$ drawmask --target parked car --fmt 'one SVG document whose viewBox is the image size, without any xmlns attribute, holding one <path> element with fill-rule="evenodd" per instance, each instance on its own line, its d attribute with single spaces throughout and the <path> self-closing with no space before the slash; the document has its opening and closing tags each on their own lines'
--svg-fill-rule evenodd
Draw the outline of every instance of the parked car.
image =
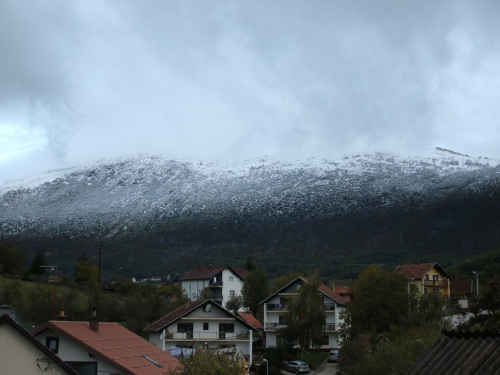
<svg viewBox="0 0 500 375">
<path fill-rule="evenodd" d="M 328 362 L 338 362 L 339 354 L 339 350 L 337 349 L 333 349 L 329 352 L 328 357 Z"/>
<path fill-rule="evenodd" d="M 302 373 L 308 373 L 310 369 L 308 364 L 302 361 L 298 360 L 288 362 L 285 366 L 285 370 L 293 372 L 297 374 Z"/>
</svg>

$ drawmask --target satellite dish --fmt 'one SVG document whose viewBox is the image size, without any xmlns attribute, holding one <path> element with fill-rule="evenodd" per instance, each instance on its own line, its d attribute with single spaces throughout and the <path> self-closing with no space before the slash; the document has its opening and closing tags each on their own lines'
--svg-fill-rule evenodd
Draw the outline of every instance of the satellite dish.
<svg viewBox="0 0 500 375">
<path fill-rule="evenodd" d="M 211 305 L 210 303 L 206 305 L 204 309 L 205 313 L 206 311 L 207 313 L 211 311 Z"/>
<path fill-rule="evenodd" d="M 299 290 L 301 288 L 301 284 L 297 284 L 296 289 L 297 290 Z"/>
<path fill-rule="evenodd" d="M 164 329 L 160 336 L 160 339 L 163 340 L 164 340 L 165 336 L 165 331 Z"/>
</svg>

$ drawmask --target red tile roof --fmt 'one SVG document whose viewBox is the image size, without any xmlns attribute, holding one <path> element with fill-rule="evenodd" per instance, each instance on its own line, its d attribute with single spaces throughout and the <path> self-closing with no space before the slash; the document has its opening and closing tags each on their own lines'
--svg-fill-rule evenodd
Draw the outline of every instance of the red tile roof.
<svg viewBox="0 0 500 375">
<path fill-rule="evenodd" d="M 183 276 L 179 278 L 180 281 L 195 280 L 205 280 L 210 279 L 216 276 L 224 270 L 229 269 L 237 276 L 244 280 L 250 271 L 243 268 L 234 268 L 227 266 L 216 266 L 210 265 L 208 266 L 198 266 L 193 268 L 186 272 Z"/>
<path fill-rule="evenodd" d="M 260 322 L 250 313 L 240 313 L 239 311 L 238 315 L 250 325 L 257 330 L 262 331 L 264 328 L 261 322 Z"/>
<path fill-rule="evenodd" d="M 420 280 L 434 267 L 445 277 L 449 278 L 445 271 L 440 267 L 438 263 L 420 263 L 418 264 L 412 264 L 400 265 L 396 267 L 396 270 L 400 272 L 403 275 L 409 278 L 412 278 L 416 280 Z"/>
<path fill-rule="evenodd" d="M 164 374 L 180 366 L 179 361 L 168 353 L 164 352 L 160 349 L 117 323 L 99 322 L 99 328 L 97 332 L 91 329 L 88 322 L 60 321 L 49 321 L 36 328 L 32 333 L 35 337 L 39 333 L 48 329 L 71 340 L 82 348 L 96 357 L 103 360 L 125 373 L 141 375 L 157 375 Z M 146 356 L 161 365 L 163 367 L 158 367 L 152 362 L 143 357 Z"/>
</svg>

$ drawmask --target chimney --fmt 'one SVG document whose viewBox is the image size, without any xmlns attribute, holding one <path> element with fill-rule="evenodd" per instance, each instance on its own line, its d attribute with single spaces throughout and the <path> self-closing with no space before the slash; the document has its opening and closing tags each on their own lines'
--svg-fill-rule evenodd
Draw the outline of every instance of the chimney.
<svg viewBox="0 0 500 375">
<path fill-rule="evenodd" d="M 96 310 L 96 306 L 93 306 L 93 311 L 92 316 L 89 317 L 89 328 L 95 331 L 95 332 L 99 332 L 98 327 L 99 329 L 99 319 L 97 316 Z"/>
<path fill-rule="evenodd" d="M 65 316 L 65 312 L 64 311 L 60 311 L 60 315 L 56 317 L 56 320 L 59 321 L 65 321 L 69 319 L 67 318 L 69 317 Z"/>
</svg>

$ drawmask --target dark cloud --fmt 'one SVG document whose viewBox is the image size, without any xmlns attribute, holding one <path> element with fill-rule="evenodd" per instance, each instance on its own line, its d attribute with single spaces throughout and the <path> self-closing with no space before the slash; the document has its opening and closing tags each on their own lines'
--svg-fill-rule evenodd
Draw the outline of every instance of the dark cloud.
<svg viewBox="0 0 500 375">
<path fill-rule="evenodd" d="M 499 5 L 493 2 L 441 1 L 324 1 L 308 2 L 291 0 L 218 2 L 214 1 L 96 1 L 83 2 L 45 1 L 22 2 L 4 1 L 0 6 L 0 51 L 8 57 L 0 60 L 0 114 L 11 122 L 46 129 L 53 158 L 61 164 L 75 164 L 99 158 L 147 152 L 161 152 L 171 156 L 246 158 L 266 154 L 281 158 L 350 154 L 366 151 L 419 152 L 437 145 L 472 154 L 499 157 L 496 146 L 500 133 L 492 120 L 497 114 L 499 61 Z"/>
</svg>

